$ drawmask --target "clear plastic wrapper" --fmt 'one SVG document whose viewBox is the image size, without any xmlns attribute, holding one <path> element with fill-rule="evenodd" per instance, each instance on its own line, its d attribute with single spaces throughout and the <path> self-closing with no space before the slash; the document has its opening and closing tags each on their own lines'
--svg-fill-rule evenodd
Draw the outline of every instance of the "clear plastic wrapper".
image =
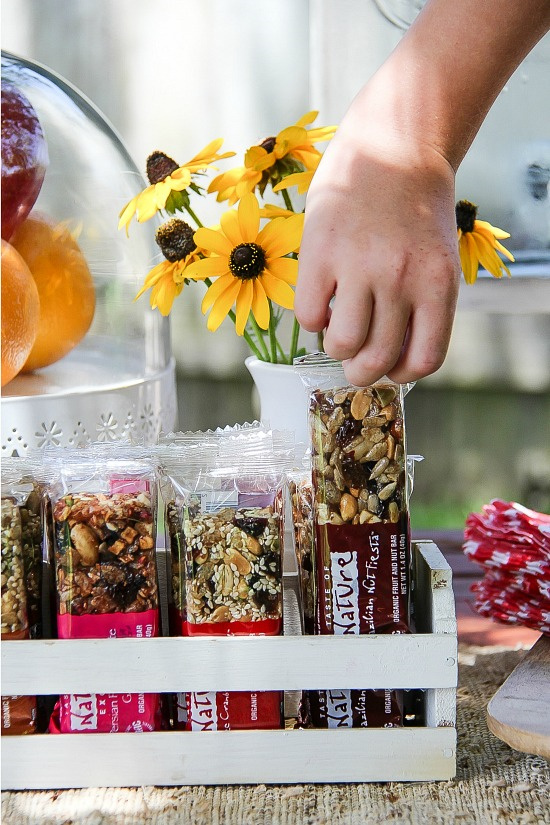
<svg viewBox="0 0 550 825">
<path fill-rule="evenodd" d="M 314 633 L 341 635 L 380 633 L 406 633 L 410 631 L 410 538 L 408 505 L 409 483 L 407 471 L 403 398 L 408 389 L 385 379 L 367 388 L 352 387 L 345 378 L 341 364 L 321 354 L 298 359 L 297 367 L 305 385 L 310 391 L 309 418 L 311 441 L 311 488 L 313 508 L 312 542 L 315 611 L 313 619 Z M 402 691 L 345 690 L 307 692 L 304 697 L 303 716 L 305 721 L 319 727 L 346 726 L 394 726 L 403 724 Z"/>
<path fill-rule="evenodd" d="M 16 458 L 5 458 L 2 463 L 2 497 L 1 504 L 2 538 L 1 592 L 2 608 L 2 640 L 39 638 L 42 634 L 42 558 L 43 516 L 44 512 L 42 490 L 36 479 L 35 469 L 29 462 Z M 1 696 L 1 735 L 15 735 L 35 733 L 37 728 L 37 701 L 35 696 Z"/>
<path fill-rule="evenodd" d="M 301 608 L 304 633 L 308 635 L 314 634 L 317 591 L 316 581 L 314 527 L 313 514 L 313 489 L 310 469 L 305 468 L 288 473 L 288 478 L 295 548 L 300 586 Z"/>
<path fill-rule="evenodd" d="M 55 564 L 57 587 L 57 630 L 59 638 L 94 638 L 153 637 L 159 635 L 159 612 L 155 544 L 156 518 L 156 470 L 149 458 L 138 458 L 136 451 L 119 445 L 108 449 L 103 446 L 82 451 L 67 451 L 54 459 L 59 479 L 51 488 L 55 534 Z M 157 694 L 102 695 L 62 695 L 50 722 L 50 732 L 140 732 L 158 729 L 160 725 L 160 702 Z"/>
<path fill-rule="evenodd" d="M 283 534 L 282 510 L 285 475 L 293 460 L 291 434 L 276 434 L 259 427 L 231 432 L 194 434 L 158 449 L 164 477 L 162 490 L 167 506 L 173 590 L 171 629 L 175 635 L 280 635 L 283 630 L 282 570 Z M 282 691 L 265 692 L 191 693 L 177 698 L 178 725 L 190 730 L 257 728 L 276 728 L 282 725 Z"/>
</svg>

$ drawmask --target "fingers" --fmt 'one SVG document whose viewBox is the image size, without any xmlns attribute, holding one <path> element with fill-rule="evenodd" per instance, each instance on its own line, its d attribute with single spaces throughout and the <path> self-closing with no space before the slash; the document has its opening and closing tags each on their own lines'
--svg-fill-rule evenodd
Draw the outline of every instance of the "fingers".
<svg viewBox="0 0 550 825">
<path fill-rule="evenodd" d="M 405 383 L 418 380 L 434 373 L 442 366 L 446 356 L 451 336 L 455 302 L 443 310 L 441 306 L 433 303 L 422 306 L 411 315 L 406 343 L 399 357 L 395 363 L 386 373 L 389 378 L 398 383 Z"/>
<path fill-rule="evenodd" d="M 368 286 L 358 288 L 359 284 L 342 279 L 338 285 L 324 336 L 324 349 L 331 357 L 341 360 L 353 358 L 362 348 L 367 337 L 373 308 L 373 301 L 372 294 Z"/>
<path fill-rule="evenodd" d="M 373 383 L 389 372 L 399 360 L 407 332 L 411 307 L 407 303 L 397 300 L 393 301 L 386 296 L 380 295 L 375 298 L 367 334 L 363 344 L 355 354 L 344 361 L 344 371 L 349 381 L 358 386 L 366 386 Z M 335 357 L 325 344 L 325 349 L 329 355 Z M 334 307 L 332 318 L 336 311 Z"/>
<path fill-rule="evenodd" d="M 301 327 L 310 332 L 319 332 L 325 328 L 329 322 L 330 314 L 330 302 L 335 290 L 335 279 L 327 274 L 323 274 L 322 266 L 315 267 L 316 257 L 311 259 L 309 267 L 300 267 L 294 299 L 294 309 L 295 315 Z"/>
</svg>

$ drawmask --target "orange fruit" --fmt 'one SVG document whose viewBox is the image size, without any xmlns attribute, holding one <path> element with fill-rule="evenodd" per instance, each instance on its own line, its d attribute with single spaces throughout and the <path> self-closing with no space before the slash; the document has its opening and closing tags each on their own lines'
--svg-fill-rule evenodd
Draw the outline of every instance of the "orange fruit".
<svg viewBox="0 0 550 825">
<path fill-rule="evenodd" d="M 38 291 L 30 270 L 21 256 L 10 244 L 2 239 L 1 246 L 1 265 L 2 269 L 1 288 L 1 381 L 2 387 L 14 378 L 24 365 L 33 345 L 38 331 L 40 308 Z"/>
<path fill-rule="evenodd" d="M 77 243 L 66 226 L 62 224 L 56 225 L 44 216 L 34 212 L 20 225 L 10 240 L 28 266 L 37 286 L 40 300 L 40 317 L 37 336 L 22 371 L 27 372 L 52 364 L 68 354 L 86 334 L 92 322 L 95 309 L 95 291 L 92 277 L 86 261 Z"/>
</svg>

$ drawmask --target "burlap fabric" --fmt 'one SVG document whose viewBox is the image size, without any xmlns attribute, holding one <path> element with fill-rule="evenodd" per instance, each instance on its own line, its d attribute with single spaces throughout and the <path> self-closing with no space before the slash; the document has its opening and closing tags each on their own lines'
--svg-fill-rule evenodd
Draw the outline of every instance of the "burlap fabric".
<svg viewBox="0 0 550 825">
<path fill-rule="evenodd" d="M 458 698 L 458 770 L 456 779 L 448 782 L 412 784 L 399 783 L 344 785 L 198 787 L 76 790 L 72 791 L 4 793 L 2 801 L 2 825 L 189 825 L 379 825 L 387 822 L 393 825 L 448 825 L 474 823 L 482 825 L 548 825 L 550 821 L 550 764 L 544 759 L 515 752 L 489 733 L 485 721 L 485 709 L 488 701 L 522 657 L 524 651 L 463 647 L 460 653 L 460 670 Z"/>
</svg>

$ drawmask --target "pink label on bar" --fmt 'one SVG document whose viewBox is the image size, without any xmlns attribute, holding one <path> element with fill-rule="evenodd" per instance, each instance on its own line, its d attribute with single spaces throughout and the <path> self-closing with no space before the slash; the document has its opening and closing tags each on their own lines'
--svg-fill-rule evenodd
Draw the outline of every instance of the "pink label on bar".
<svg viewBox="0 0 550 825">
<path fill-rule="evenodd" d="M 144 478 L 122 477 L 112 476 L 109 480 L 109 489 L 111 494 L 122 493 L 134 493 L 136 494 L 142 492 L 149 493 L 150 489 L 149 480 Z"/>
<path fill-rule="evenodd" d="M 160 729 L 160 700 L 158 694 L 73 694 L 61 695 L 50 721 L 49 733 L 87 733 L 143 732 Z M 154 609 L 137 613 L 113 613 L 77 616 L 66 614 L 57 616 L 58 636 L 62 639 L 137 638 L 150 638 L 158 635 L 158 610 Z"/>
<path fill-rule="evenodd" d="M 136 613 L 110 613 L 94 615 L 87 614 L 79 616 L 69 614 L 57 615 L 58 638 L 63 639 L 72 639 L 137 638 L 149 638 L 158 636 L 158 627 L 159 621 L 158 610 L 153 609 Z"/>
<path fill-rule="evenodd" d="M 160 729 L 159 706 L 159 698 L 157 694 L 74 694 L 61 696 L 50 721 L 49 733 L 107 733 L 130 732 L 146 732 Z"/>
</svg>

